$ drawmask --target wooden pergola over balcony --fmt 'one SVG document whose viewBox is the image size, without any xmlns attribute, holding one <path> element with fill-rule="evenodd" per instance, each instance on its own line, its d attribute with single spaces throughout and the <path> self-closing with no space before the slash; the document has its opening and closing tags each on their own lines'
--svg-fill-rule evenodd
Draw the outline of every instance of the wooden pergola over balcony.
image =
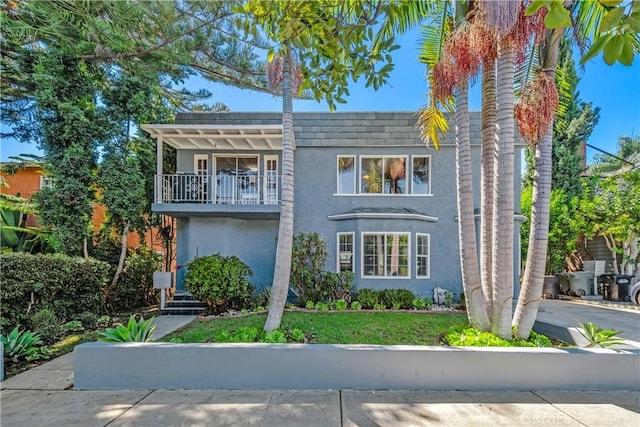
<svg viewBox="0 0 640 427">
<path fill-rule="evenodd" d="M 154 210 L 177 214 L 178 212 L 194 210 L 203 213 L 214 213 L 219 210 L 223 212 L 236 210 L 232 205 L 245 205 L 238 210 L 279 210 L 279 176 L 261 176 L 233 178 L 239 182 L 230 183 L 226 182 L 214 185 L 214 176 L 188 174 L 163 175 L 163 142 L 178 150 L 239 152 L 256 151 L 282 151 L 282 124 L 252 125 L 178 124 L 146 124 L 141 126 L 152 138 L 157 139 L 156 190 Z M 199 204 L 202 206 L 185 206 L 184 204 Z M 182 207 L 169 206 L 180 202 Z M 199 191 L 188 191 L 195 189 Z"/>
</svg>

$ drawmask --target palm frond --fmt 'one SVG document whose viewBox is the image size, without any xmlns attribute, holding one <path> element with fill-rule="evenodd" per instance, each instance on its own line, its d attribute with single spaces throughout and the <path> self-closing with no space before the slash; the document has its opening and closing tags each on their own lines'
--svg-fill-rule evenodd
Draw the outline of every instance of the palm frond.
<svg viewBox="0 0 640 427">
<path fill-rule="evenodd" d="M 388 11 L 386 15 L 386 19 L 382 22 L 380 29 L 374 40 L 374 48 L 378 47 L 380 42 L 394 36 L 396 34 L 403 34 L 420 24 L 433 12 L 434 5 L 426 1 L 400 1 L 388 4 Z"/>
<path fill-rule="evenodd" d="M 437 8 L 434 12 L 433 18 L 431 22 L 421 28 L 419 40 L 420 49 L 419 52 L 419 60 L 431 68 L 440 60 L 444 44 L 451 27 L 451 9 L 446 2 L 439 4 Z"/>
<path fill-rule="evenodd" d="M 449 130 L 449 126 L 448 121 L 445 115 L 445 111 L 450 114 L 453 114 L 455 109 L 453 96 L 440 103 L 437 102 L 431 97 L 429 102 L 418 111 L 418 119 L 417 124 L 420 130 L 420 136 L 427 146 L 433 145 L 434 149 L 439 150 L 440 146 L 440 138 L 445 135 Z"/>
</svg>

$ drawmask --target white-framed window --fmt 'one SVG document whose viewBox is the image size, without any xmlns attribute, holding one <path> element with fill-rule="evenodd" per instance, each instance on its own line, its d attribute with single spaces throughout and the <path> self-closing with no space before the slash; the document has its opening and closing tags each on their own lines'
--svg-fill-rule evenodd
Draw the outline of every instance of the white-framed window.
<svg viewBox="0 0 640 427">
<path fill-rule="evenodd" d="M 337 194 L 356 194 L 356 157 L 352 155 L 350 156 L 337 156 Z"/>
<path fill-rule="evenodd" d="M 431 183 L 430 156 L 420 156 L 414 155 L 412 158 L 412 194 L 431 194 Z"/>
<path fill-rule="evenodd" d="M 355 233 L 351 232 L 345 233 L 337 233 L 337 272 L 350 271 L 354 271 L 353 257 L 354 253 L 354 241 Z"/>
<path fill-rule="evenodd" d="M 376 193 L 385 194 L 406 194 L 406 157 L 368 156 L 360 156 L 360 194 L 367 194 Z"/>
<path fill-rule="evenodd" d="M 430 234 L 418 233 L 416 235 L 416 277 L 423 278 L 430 278 Z"/>
<path fill-rule="evenodd" d="M 431 157 L 423 155 L 404 156 L 400 155 L 338 155 L 336 171 L 337 177 L 337 184 L 336 195 L 431 195 Z"/>
<path fill-rule="evenodd" d="M 48 176 L 41 175 L 40 178 L 40 189 L 47 188 L 52 188 L 53 186 L 53 182 L 54 182 L 52 177 Z"/>
<path fill-rule="evenodd" d="M 411 274 L 409 266 L 410 252 L 410 233 L 370 232 L 362 232 L 362 277 L 366 277 L 373 278 L 377 277 L 386 278 L 409 278 Z"/>
</svg>

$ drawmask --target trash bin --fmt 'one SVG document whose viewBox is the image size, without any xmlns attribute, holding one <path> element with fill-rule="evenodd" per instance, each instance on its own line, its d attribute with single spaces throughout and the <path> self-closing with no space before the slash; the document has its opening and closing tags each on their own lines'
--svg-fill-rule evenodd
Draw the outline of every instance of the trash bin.
<svg viewBox="0 0 640 427">
<path fill-rule="evenodd" d="M 605 300 L 618 302 L 625 301 L 630 301 L 630 296 L 629 291 L 633 275 L 609 274 L 599 275 L 599 282 L 602 287 Z"/>
<path fill-rule="evenodd" d="M 544 278 L 542 294 L 542 298 L 547 299 L 558 299 L 559 280 L 557 276 L 545 276 Z"/>
<path fill-rule="evenodd" d="M 555 274 L 558 279 L 558 293 L 563 294 L 565 295 L 569 293 L 569 273 L 566 272 Z"/>
<path fill-rule="evenodd" d="M 582 296 L 591 295 L 593 286 L 593 279 L 594 275 L 593 272 L 585 271 L 576 271 L 568 273 L 569 279 L 569 289 L 571 294 L 578 296 Z"/>
</svg>

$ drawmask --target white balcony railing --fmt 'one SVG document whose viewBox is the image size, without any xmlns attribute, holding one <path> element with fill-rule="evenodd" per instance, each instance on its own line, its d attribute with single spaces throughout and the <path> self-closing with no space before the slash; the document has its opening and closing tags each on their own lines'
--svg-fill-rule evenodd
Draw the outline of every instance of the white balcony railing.
<svg viewBox="0 0 640 427">
<path fill-rule="evenodd" d="M 196 203 L 219 204 L 262 205 L 274 205 L 280 203 L 280 176 L 274 175 L 261 176 L 257 175 L 236 175 L 220 174 L 216 176 L 208 175 L 182 174 L 164 174 L 155 176 L 155 197 L 156 203 Z"/>
</svg>

